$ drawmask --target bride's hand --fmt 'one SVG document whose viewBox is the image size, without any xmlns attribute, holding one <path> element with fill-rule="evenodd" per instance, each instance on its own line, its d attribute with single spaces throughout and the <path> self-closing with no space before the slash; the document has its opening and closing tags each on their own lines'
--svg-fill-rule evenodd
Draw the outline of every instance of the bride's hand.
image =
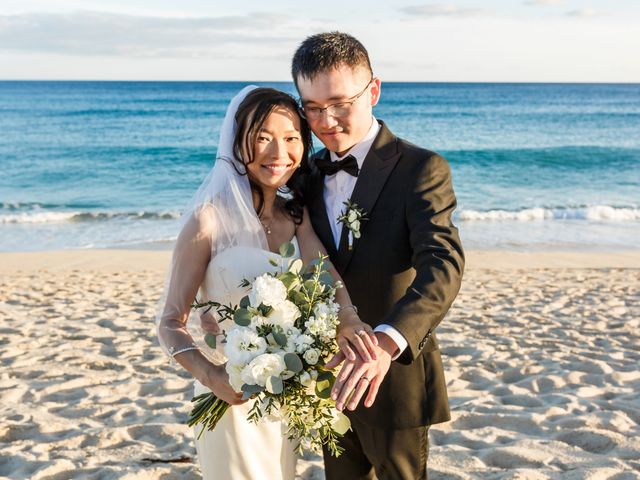
<svg viewBox="0 0 640 480">
<path fill-rule="evenodd" d="M 228 375 L 225 369 L 224 365 L 212 365 L 208 373 L 207 379 L 202 383 L 214 393 L 219 399 L 223 400 L 231 405 L 239 405 L 244 403 L 248 400 L 242 400 L 242 393 L 239 393 L 234 390 L 229 383 Z"/>
<path fill-rule="evenodd" d="M 221 329 L 217 321 L 214 317 L 210 311 L 206 311 L 200 314 L 201 327 L 204 332 L 210 333 L 214 335 L 218 335 L 221 334 Z"/>
<path fill-rule="evenodd" d="M 338 329 L 337 342 L 344 357 L 349 360 L 355 360 L 357 353 L 364 362 L 369 362 L 376 359 L 375 346 L 378 346 L 378 340 L 371 326 L 361 321 L 357 314 L 351 313 L 352 314 L 340 316 L 340 323 Z"/>
</svg>

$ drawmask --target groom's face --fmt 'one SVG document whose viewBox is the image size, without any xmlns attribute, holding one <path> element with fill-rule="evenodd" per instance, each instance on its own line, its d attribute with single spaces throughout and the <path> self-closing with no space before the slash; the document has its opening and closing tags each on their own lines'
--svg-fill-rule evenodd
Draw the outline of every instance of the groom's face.
<svg viewBox="0 0 640 480">
<path fill-rule="evenodd" d="M 297 86 L 310 128 L 322 143 L 330 150 L 342 156 L 365 136 L 371 127 L 372 117 L 372 107 L 378 102 L 380 91 L 380 80 L 376 78 L 372 80 L 370 72 L 364 68 L 353 69 L 347 66 L 317 74 L 313 79 L 297 77 Z M 338 104 L 343 108 L 346 104 L 347 115 L 336 115 L 326 108 Z M 333 111 L 345 110 L 340 108 Z"/>
</svg>

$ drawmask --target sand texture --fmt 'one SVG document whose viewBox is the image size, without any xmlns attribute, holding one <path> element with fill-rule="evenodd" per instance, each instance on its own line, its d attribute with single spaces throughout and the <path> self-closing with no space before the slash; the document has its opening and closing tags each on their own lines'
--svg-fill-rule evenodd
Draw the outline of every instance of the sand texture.
<svg viewBox="0 0 640 480">
<path fill-rule="evenodd" d="M 429 467 L 430 479 L 640 479 L 640 254 L 509 254 L 498 252 L 471 253 L 462 291 L 438 331 L 446 368 L 453 421 L 432 427 Z M 192 388 L 188 374 L 169 362 L 157 345 L 153 317 L 163 282 L 169 252 L 85 251 L 0 255 L 0 478 L 28 479 L 193 479 L 200 478 L 190 431 L 185 425 Z M 311 455 L 298 463 L 299 479 L 324 479 L 321 458 Z"/>
</svg>

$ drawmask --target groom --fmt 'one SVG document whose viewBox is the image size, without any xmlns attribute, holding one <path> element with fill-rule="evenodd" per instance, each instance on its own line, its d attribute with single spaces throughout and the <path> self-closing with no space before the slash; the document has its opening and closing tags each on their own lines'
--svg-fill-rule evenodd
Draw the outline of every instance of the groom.
<svg viewBox="0 0 640 480">
<path fill-rule="evenodd" d="M 362 320 L 374 327 L 378 341 L 376 361 L 364 362 L 359 357 L 350 362 L 340 354 L 330 362 L 335 365 L 345 361 L 332 392 L 339 409 L 347 409 L 353 428 L 341 441 L 347 452 L 337 458 L 325 453 L 326 478 L 330 480 L 353 479 L 425 479 L 428 450 L 428 426 L 450 419 L 445 379 L 435 330 L 447 312 L 459 290 L 464 264 L 464 257 L 457 230 L 450 219 L 456 204 L 448 163 L 441 156 L 396 137 L 383 122 L 373 117 L 372 110 L 381 96 L 381 81 L 373 75 L 367 51 L 357 39 L 344 33 L 332 32 L 314 35 L 304 40 L 292 58 L 292 76 L 301 99 L 301 109 L 315 135 L 326 147 L 311 162 L 311 172 L 305 186 L 305 198 L 313 226 L 342 277 Z M 348 199 L 369 218 L 361 223 L 358 236 L 338 220 Z"/>
</svg>

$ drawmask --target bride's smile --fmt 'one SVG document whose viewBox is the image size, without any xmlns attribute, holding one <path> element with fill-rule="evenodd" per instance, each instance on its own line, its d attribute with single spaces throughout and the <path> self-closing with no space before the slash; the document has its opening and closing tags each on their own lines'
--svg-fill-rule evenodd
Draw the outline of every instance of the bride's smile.
<svg viewBox="0 0 640 480">
<path fill-rule="evenodd" d="M 263 188 L 276 189 L 286 183 L 291 177 L 296 168 L 300 165 L 304 152 L 304 145 L 300 131 L 300 121 L 297 114 L 284 107 L 278 107 L 270 113 L 257 133 L 254 144 L 253 160 L 247 166 L 251 178 Z"/>
</svg>

